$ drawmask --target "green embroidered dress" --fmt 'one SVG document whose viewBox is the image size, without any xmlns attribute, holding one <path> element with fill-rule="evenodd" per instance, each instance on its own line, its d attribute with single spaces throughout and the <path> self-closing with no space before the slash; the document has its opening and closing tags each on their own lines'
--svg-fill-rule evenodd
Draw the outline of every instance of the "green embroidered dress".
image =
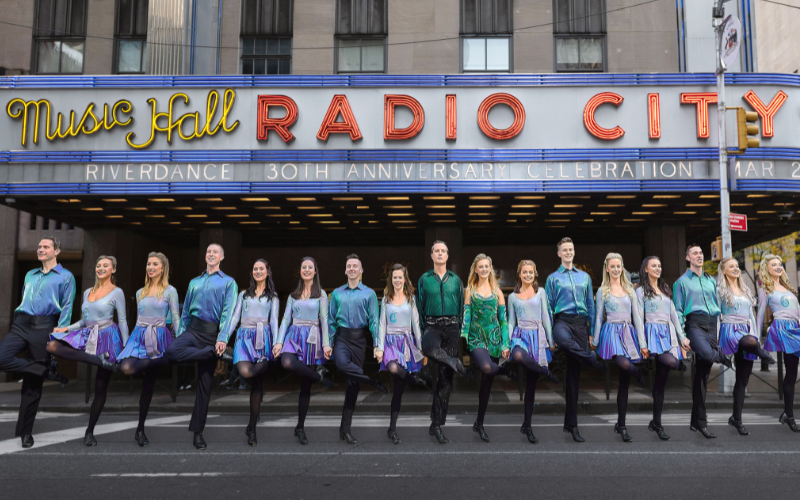
<svg viewBox="0 0 800 500">
<path fill-rule="evenodd" d="M 492 357 L 500 357 L 502 351 L 510 348 L 505 305 L 499 305 L 499 297 L 493 294 L 489 297 L 484 297 L 474 292 L 471 296 L 471 304 L 464 305 L 464 319 L 462 329 L 462 337 L 466 338 L 470 351 L 478 348 L 487 350 Z"/>
</svg>

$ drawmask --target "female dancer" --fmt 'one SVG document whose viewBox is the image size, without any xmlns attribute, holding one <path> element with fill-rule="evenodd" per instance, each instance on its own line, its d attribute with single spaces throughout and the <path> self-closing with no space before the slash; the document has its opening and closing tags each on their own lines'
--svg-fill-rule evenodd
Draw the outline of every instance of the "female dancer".
<svg viewBox="0 0 800 500">
<path fill-rule="evenodd" d="M 515 290 L 509 297 L 508 320 L 508 330 L 510 334 L 511 359 L 526 367 L 527 373 L 524 407 L 524 419 L 520 432 L 526 435 L 529 442 L 534 444 L 538 442 L 531 429 L 531 420 L 535 397 L 535 390 L 539 375 L 543 375 L 554 383 L 558 383 L 558 378 L 548 369 L 548 364 L 552 359 L 551 351 L 555 349 L 550 318 L 549 304 L 543 289 L 539 288 L 536 278 L 537 273 L 535 263 L 530 260 L 523 260 L 518 263 Z"/>
<path fill-rule="evenodd" d="M 251 379 L 250 406 L 250 419 L 245 431 L 249 446 L 257 446 L 256 424 L 258 420 L 263 394 L 263 377 L 274 357 L 272 352 L 273 336 L 278 330 L 278 316 L 279 300 L 276 294 L 270 266 L 266 260 L 258 259 L 254 264 L 250 280 L 250 287 L 239 294 L 231 321 L 231 328 L 224 341 L 228 340 L 237 324 L 242 323 L 237 331 L 233 352 L 233 362 L 238 369 L 241 377 Z"/>
<path fill-rule="evenodd" d="M 797 299 L 796 290 L 791 287 L 789 279 L 783 267 L 781 257 L 770 254 L 764 257 L 759 267 L 758 311 L 756 328 L 758 332 L 762 331 L 767 306 L 772 311 L 773 319 L 768 331 L 764 350 L 776 352 L 784 352 L 785 376 L 783 383 L 784 403 L 785 409 L 778 420 L 782 423 L 788 425 L 793 432 L 800 432 L 793 414 L 794 391 L 798 373 L 798 362 L 800 358 L 800 306 Z"/>
<path fill-rule="evenodd" d="M 390 426 L 386 433 L 395 445 L 401 442 L 396 430 L 396 425 L 406 382 L 425 387 L 426 383 L 414 375 L 422 368 L 421 335 L 419 315 L 414 298 L 414 288 L 409 278 L 407 268 L 400 263 L 392 265 L 391 282 L 387 284 L 381 304 L 378 344 L 375 349 L 375 357 L 381 364 L 381 370 L 389 371 L 394 377 L 394 386 L 391 407 Z"/>
<path fill-rule="evenodd" d="M 278 336 L 272 350 L 274 357 L 280 356 L 282 368 L 302 377 L 298 409 L 298 424 L 293 432 L 303 446 L 309 443 L 303 427 L 310 401 L 310 390 L 312 382 L 318 382 L 330 389 L 334 384 L 323 374 L 328 372 L 318 373 L 309 365 L 322 365 L 330 358 L 332 353 L 328 329 L 328 296 L 321 288 L 316 261 L 310 257 L 304 257 L 301 263 L 300 278 L 296 287 L 288 299 Z"/>
<path fill-rule="evenodd" d="M 150 443 L 144 432 L 144 426 L 153 395 L 158 368 L 168 363 L 164 355 L 165 350 L 173 342 L 174 330 L 179 326 L 180 318 L 178 296 L 177 290 L 169 284 L 169 261 L 163 253 L 151 251 L 147 261 L 145 286 L 136 292 L 138 315 L 135 328 L 118 358 L 122 372 L 127 375 L 145 373 L 139 403 L 139 421 L 135 435 L 135 439 L 140 447 L 145 447 Z M 167 315 L 171 315 L 172 332 L 166 327 Z"/>
<path fill-rule="evenodd" d="M 647 348 L 651 354 L 656 356 L 656 375 L 652 393 L 653 397 L 653 420 L 649 421 L 648 429 L 656 433 L 660 440 L 669 440 L 670 436 L 665 433 L 661 421 L 665 388 L 670 370 L 686 371 L 686 367 L 681 360 L 685 357 L 683 351 L 690 349 L 690 342 L 684 335 L 682 326 L 673 302 L 671 289 L 663 279 L 660 258 L 653 256 L 645 258 L 640 269 L 641 280 L 636 290 L 638 306 L 644 317 L 644 325 Z"/>
<path fill-rule="evenodd" d="M 613 359 L 619 370 L 619 385 L 617 398 L 618 414 L 618 421 L 613 431 L 620 434 L 624 442 L 632 442 L 632 438 L 627 432 L 625 419 L 627 410 L 628 392 L 631 375 L 642 385 L 644 385 L 643 371 L 632 363 L 647 359 L 649 353 L 645 339 L 641 315 L 633 288 L 625 273 L 622 256 L 616 253 L 608 253 L 603 266 L 603 281 L 596 295 L 596 315 L 594 331 L 597 335 L 591 339 L 591 344 L 597 348 L 599 356 L 603 359 Z"/>
<path fill-rule="evenodd" d="M 483 423 L 490 395 L 493 379 L 499 372 L 516 380 L 516 375 L 508 369 L 508 363 L 500 368 L 496 361 L 501 357 L 505 359 L 509 358 L 510 348 L 507 325 L 505 301 L 493 270 L 491 258 L 484 254 L 478 254 L 472 263 L 464 296 L 464 317 L 461 336 L 465 338 L 473 358 L 483 374 L 479 394 L 479 406 L 477 418 L 473 426 L 473 431 L 479 434 L 480 439 L 488 443 L 490 439 L 484 428 Z"/>
<path fill-rule="evenodd" d="M 777 362 L 759 345 L 759 332 L 756 328 L 756 319 L 752 310 L 756 302 L 749 288 L 743 282 L 737 259 L 728 257 L 722 260 L 719 265 L 717 292 L 722 313 L 719 337 L 719 345 L 724 355 L 734 354 L 736 365 L 735 375 L 736 379 L 733 391 L 733 414 L 727 423 L 737 429 L 740 435 L 748 435 L 749 432 L 742 422 L 742 412 L 746 388 L 752 371 L 753 361 L 760 358 L 772 364 Z"/>
<path fill-rule="evenodd" d="M 93 431 L 101 413 L 106 400 L 108 385 L 111 375 L 118 370 L 116 361 L 128 336 L 124 293 L 114 283 L 117 262 L 114 256 L 100 256 L 96 263 L 96 278 L 94 286 L 84 292 L 81 310 L 82 314 L 80 321 L 63 328 L 55 328 L 47 347 L 47 352 L 63 358 L 92 364 L 98 367 L 95 383 L 95 396 L 91 407 L 89 424 L 84 437 L 84 446 L 97 446 L 97 441 L 93 435 Z M 113 322 L 115 310 L 117 314 L 118 325 Z"/>
</svg>

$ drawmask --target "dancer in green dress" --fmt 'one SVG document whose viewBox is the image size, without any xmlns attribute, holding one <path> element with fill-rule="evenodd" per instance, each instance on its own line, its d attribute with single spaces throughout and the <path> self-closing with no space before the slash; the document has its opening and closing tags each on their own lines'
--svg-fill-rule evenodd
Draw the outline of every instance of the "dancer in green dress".
<svg viewBox="0 0 800 500">
<path fill-rule="evenodd" d="M 489 438 L 484 429 L 483 423 L 493 379 L 499 372 L 515 380 L 516 376 L 508 368 L 508 363 L 498 367 L 498 359 L 508 360 L 510 350 L 510 344 L 507 325 L 505 300 L 493 270 L 491 258 L 483 254 L 478 254 L 472 264 L 465 293 L 464 318 L 462 329 L 462 337 L 466 338 L 473 360 L 483 374 L 479 395 L 479 407 L 477 419 L 472 428 L 483 441 L 489 442 Z"/>
</svg>

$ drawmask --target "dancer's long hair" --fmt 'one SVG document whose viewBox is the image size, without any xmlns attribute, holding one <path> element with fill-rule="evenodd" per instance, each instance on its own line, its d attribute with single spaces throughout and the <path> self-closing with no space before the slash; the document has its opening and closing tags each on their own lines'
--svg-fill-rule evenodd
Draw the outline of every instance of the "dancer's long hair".
<svg viewBox="0 0 800 500">
<path fill-rule="evenodd" d="M 270 265 L 265 259 L 259 258 L 254 264 L 259 262 L 264 264 L 266 268 L 267 274 L 265 281 L 265 287 L 260 298 L 263 297 L 268 301 L 275 297 L 275 286 L 272 277 L 272 273 Z M 253 276 L 253 273 L 251 269 L 250 278 L 250 286 L 244 294 L 242 298 L 256 297 L 257 283 Z"/>
<path fill-rule="evenodd" d="M 762 260 L 759 266 L 758 277 L 759 277 L 760 285 L 764 290 L 767 295 L 771 294 L 774 290 L 775 285 L 773 279 L 768 270 L 768 263 L 772 260 L 777 259 L 783 261 L 780 256 L 772 254 L 767 254 Z M 796 290 L 792 287 L 785 269 L 783 269 L 780 279 L 780 284 L 788 290 L 796 294 Z"/>
<path fill-rule="evenodd" d="M 160 262 L 162 266 L 162 273 L 155 284 L 152 283 L 146 272 L 144 286 L 138 299 L 139 301 L 149 296 L 151 289 L 154 285 L 157 292 L 156 295 L 159 300 L 163 300 L 165 292 L 169 286 L 169 260 L 162 252 L 152 252 L 148 254 L 148 260 L 151 258 L 157 258 Z"/>
<path fill-rule="evenodd" d="M 315 273 L 313 279 L 309 298 L 319 298 L 323 293 L 320 282 L 319 270 L 315 259 L 311 257 L 304 257 L 301 261 L 301 268 L 303 262 L 308 261 L 312 262 L 314 265 Z M 300 274 L 295 290 L 291 293 L 291 297 L 296 300 L 301 299 L 304 289 L 304 280 Z"/>
<path fill-rule="evenodd" d="M 630 297 L 631 301 L 635 300 L 635 296 L 633 286 L 629 279 L 626 271 L 624 267 L 624 262 L 622 256 L 617 253 L 612 252 L 607 255 L 603 264 L 603 277 L 601 287 L 603 300 L 606 300 L 610 293 L 611 285 L 611 278 L 607 268 L 609 261 L 615 259 L 621 260 L 622 271 L 620 277 L 620 283 L 626 294 Z"/>
<path fill-rule="evenodd" d="M 109 260 L 112 265 L 112 273 L 110 279 L 111 283 L 115 285 L 116 283 L 115 274 L 117 267 L 117 259 L 113 256 L 100 255 L 96 261 L 96 266 L 100 261 L 105 260 Z M 100 280 L 95 273 L 95 282 L 92 288 L 90 293 L 94 293 L 100 286 Z"/>
<path fill-rule="evenodd" d="M 518 265 L 515 278 L 516 282 L 514 293 L 520 293 L 522 285 L 523 284 L 520 275 L 521 271 L 524 266 L 532 266 L 534 270 L 534 280 L 532 286 L 534 293 L 537 293 L 539 288 L 538 282 L 535 278 L 539 275 L 535 263 L 531 260 L 521 260 Z"/>
<path fill-rule="evenodd" d="M 488 256 L 480 252 L 475 258 L 471 266 L 469 274 L 467 288 L 471 295 L 475 293 L 479 283 L 479 277 L 476 271 L 478 262 L 482 260 L 488 260 L 490 265 L 490 271 L 488 276 L 488 280 L 493 294 L 498 296 L 502 295 L 492 262 L 492 259 Z"/>
<path fill-rule="evenodd" d="M 403 272 L 404 279 L 403 292 L 405 294 L 407 302 L 413 305 L 414 303 L 414 294 L 415 290 L 412 284 L 406 267 L 399 263 L 395 263 L 392 267 L 384 291 L 384 296 L 387 302 L 393 301 L 395 293 L 394 287 L 392 281 L 393 272 L 399 270 Z"/>
<path fill-rule="evenodd" d="M 731 257 L 727 257 L 722 260 L 718 267 L 719 270 L 717 278 L 717 291 L 723 302 L 728 306 L 734 306 L 735 298 L 731 287 L 728 282 L 728 280 L 723 271 L 726 264 L 735 259 Z M 756 300 L 754 297 L 752 292 L 744 282 L 741 273 L 735 280 L 737 286 L 752 305 L 756 305 Z"/>
<path fill-rule="evenodd" d="M 647 270 L 650 260 L 662 260 L 656 256 L 648 256 L 643 261 L 639 273 L 639 282 L 636 288 L 642 288 L 644 296 L 647 298 L 653 298 L 655 295 L 655 291 L 651 285 L 649 280 L 649 276 L 646 270 Z M 661 275 L 657 280 L 657 287 L 665 296 L 671 299 L 672 297 L 672 291 L 668 284 L 664 281 Z"/>
</svg>

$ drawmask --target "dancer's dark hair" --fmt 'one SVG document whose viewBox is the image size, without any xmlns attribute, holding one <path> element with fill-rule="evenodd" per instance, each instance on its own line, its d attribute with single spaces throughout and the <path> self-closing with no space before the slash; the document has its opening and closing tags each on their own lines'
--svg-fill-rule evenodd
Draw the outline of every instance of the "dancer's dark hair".
<svg viewBox="0 0 800 500">
<path fill-rule="evenodd" d="M 304 257 L 301 261 L 301 269 L 304 262 L 309 261 L 314 264 L 315 273 L 313 279 L 309 298 L 319 298 L 323 293 L 320 282 L 319 271 L 316 260 L 311 257 Z M 291 294 L 291 297 L 296 300 L 301 299 L 304 291 L 304 281 L 302 278 L 302 274 L 300 274 L 296 288 Z"/>
<path fill-rule="evenodd" d="M 265 282 L 265 287 L 260 298 L 263 297 L 268 301 L 275 297 L 275 286 L 272 277 L 272 273 L 270 265 L 265 259 L 260 258 L 253 264 L 259 263 L 263 263 L 266 268 L 267 274 Z M 250 278 L 250 283 L 249 288 L 245 292 L 243 298 L 256 297 L 257 284 L 255 279 L 254 279 L 252 270 L 251 269 Z"/>
<path fill-rule="evenodd" d="M 649 276 L 646 270 L 651 260 L 662 260 L 656 256 L 648 256 L 643 261 L 639 273 L 639 282 L 636 288 L 642 288 L 644 296 L 647 298 L 653 298 L 655 295 L 655 291 L 650 283 Z M 665 296 L 671 299 L 672 297 L 672 291 L 668 284 L 664 280 L 661 275 L 657 280 L 657 287 Z"/>
</svg>

